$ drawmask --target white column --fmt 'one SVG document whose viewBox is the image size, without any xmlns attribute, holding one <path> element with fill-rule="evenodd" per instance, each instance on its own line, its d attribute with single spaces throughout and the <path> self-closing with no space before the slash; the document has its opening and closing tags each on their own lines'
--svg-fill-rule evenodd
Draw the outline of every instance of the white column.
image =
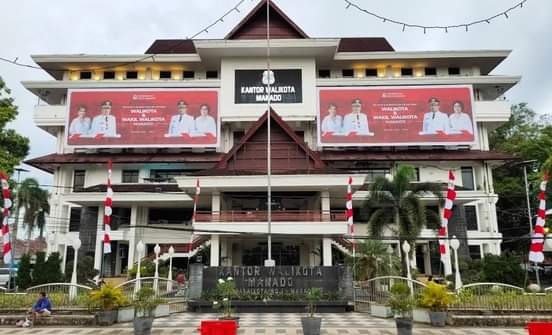
<svg viewBox="0 0 552 335">
<path fill-rule="evenodd" d="M 58 251 L 62 257 L 61 268 L 62 273 L 65 273 L 65 269 L 67 260 L 67 245 L 62 245 L 64 246 L 58 246 Z"/>
<path fill-rule="evenodd" d="M 99 271 L 101 270 L 101 265 L 103 252 L 102 251 L 103 229 L 103 224 L 104 208 L 101 206 L 99 206 L 98 210 L 97 227 L 96 242 L 94 260 L 94 268 Z"/>
<path fill-rule="evenodd" d="M 117 246 L 118 247 L 114 248 L 115 256 L 115 264 L 114 275 L 116 276 L 121 274 L 121 269 L 122 263 L 121 265 L 121 260 L 120 253 L 121 255 L 120 248 L 121 244 L 120 241 L 117 241 Z"/>
<path fill-rule="evenodd" d="M 134 262 L 135 262 L 134 258 L 136 247 L 136 238 L 137 232 L 135 228 L 137 222 L 138 206 L 134 204 L 131 208 L 130 223 L 129 238 L 128 259 L 127 268 L 130 269 L 134 266 Z"/>
<path fill-rule="evenodd" d="M 215 235 L 211 235 L 210 254 L 210 266 L 219 266 L 219 262 L 220 242 L 220 238 L 218 234 L 213 234 Z"/>
<path fill-rule="evenodd" d="M 425 244 L 423 249 L 424 253 L 424 262 L 425 274 L 428 275 L 432 275 L 430 251 L 429 244 Z"/>
<path fill-rule="evenodd" d="M 321 200 L 322 220 L 323 221 L 331 221 L 330 208 L 331 210 L 330 201 L 330 195 L 329 191 L 322 191 L 320 195 Z"/>
<path fill-rule="evenodd" d="M 331 238 L 323 238 L 323 266 L 332 266 L 332 251 Z"/>
</svg>

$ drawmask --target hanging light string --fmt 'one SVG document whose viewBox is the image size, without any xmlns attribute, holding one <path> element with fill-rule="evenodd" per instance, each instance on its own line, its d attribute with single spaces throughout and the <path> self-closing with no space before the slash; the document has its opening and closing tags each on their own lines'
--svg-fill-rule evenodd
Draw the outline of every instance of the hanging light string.
<svg viewBox="0 0 552 335">
<path fill-rule="evenodd" d="M 373 17 L 383 21 L 385 23 L 387 22 L 401 26 L 403 33 L 408 28 L 414 28 L 421 29 L 425 33 L 429 30 L 440 30 L 448 33 L 449 29 L 463 28 L 467 32 L 471 26 L 472 26 L 484 23 L 490 24 L 492 20 L 498 19 L 503 16 L 508 20 L 510 12 L 518 8 L 523 8 L 523 5 L 529 0 L 524 0 L 519 2 L 515 5 L 501 12 L 486 18 L 464 23 L 451 25 L 425 25 L 408 23 L 383 16 L 374 12 L 367 10 L 351 0 L 343 0 L 346 4 L 346 9 L 353 7 L 358 10 Z"/>
<path fill-rule="evenodd" d="M 213 22 L 200 30 L 192 36 L 178 42 L 174 47 L 176 47 L 188 40 L 192 40 L 201 35 L 208 32 L 216 25 L 223 22 L 226 17 L 235 12 L 240 14 L 240 8 L 246 0 L 241 0 L 234 5 L 234 6 Z M 81 69 L 80 71 L 95 71 L 108 70 L 120 67 L 133 65 L 144 61 L 151 58 L 152 61 L 155 62 L 155 56 L 159 55 L 159 52 L 154 54 L 148 54 L 133 61 L 112 65 L 101 67 L 97 67 L 85 69 Z M 22 67 L 53 72 L 65 72 L 65 69 L 57 69 L 42 67 L 30 64 L 18 62 L 19 56 L 12 60 L 4 57 L 0 57 L 0 61 L 17 66 Z"/>
</svg>

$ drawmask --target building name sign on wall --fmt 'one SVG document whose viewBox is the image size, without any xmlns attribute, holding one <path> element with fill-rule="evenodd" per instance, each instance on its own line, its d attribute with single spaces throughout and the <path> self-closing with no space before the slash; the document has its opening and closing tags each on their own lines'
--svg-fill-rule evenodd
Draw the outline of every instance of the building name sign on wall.
<svg viewBox="0 0 552 335">
<path fill-rule="evenodd" d="M 267 103 L 269 96 L 272 103 L 302 103 L 302 73 L 300 69 L 287 69 L 285 70 L 273 70 L 275 79 L 269 90 L 267 86 L 262 83 L 262 78 L 264 70 L 235 70 L 235 104 L 246 104 Z"/>
</svg>

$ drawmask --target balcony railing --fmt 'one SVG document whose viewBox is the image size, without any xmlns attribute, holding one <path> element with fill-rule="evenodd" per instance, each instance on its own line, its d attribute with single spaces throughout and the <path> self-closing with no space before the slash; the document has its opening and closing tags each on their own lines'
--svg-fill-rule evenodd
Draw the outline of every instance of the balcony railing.
<svg viewBox="0 0 552 335">
<path fill-rule="evenodd" d="M 325 222 L 346 221 L 345 210 L 331 211 L 301 210 L 273 210 L 271 214 L 271 218 L 273 222 Z M 229 210 L 230 211 L 210 212 L 206 212 L 198 211 L 196 214 L 196 222 L 266 222 L 268 219 L 268 211 L 263 211 Z"/>
</svg>

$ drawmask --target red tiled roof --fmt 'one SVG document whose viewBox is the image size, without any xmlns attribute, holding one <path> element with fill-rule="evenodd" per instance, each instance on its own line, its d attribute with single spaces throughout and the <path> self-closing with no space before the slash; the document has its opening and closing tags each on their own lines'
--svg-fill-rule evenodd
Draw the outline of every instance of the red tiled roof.
<svg viewBox="0 0 552 335">
<path fill-rule="evenodd" d="M 325 151 L 320 154 L 323 161 L 354 161 L 358 160 L 369 161 L 445 161 L 468 160 L 513 160 L 517 159 L 513 155 L 499 152 L 475 150 L 415 150 L 393 151 L 354 151 L 349 150 L 345 151 Z"/>
<path fill-rule="evenodd" d="M 395 51 L 394 49 L 385 38 L 377 37 L 356 37 L 352 38 L 341 38 L 339 44 L 338 48 L 338 52 L 390 52 Z"/>
<path fill-rule="evenodd" d="M 195 46 L 193 41 L 189 39 L 166 39 L 162 40 L 155 40 L 150 47 L 146 50 L 145 54 L 193 54 L 197 53 Z"/>
<path fill-rule="evenodd" d="M 139 184 L 113 184 L 112 187 L 114 192 L 122 193 L 129 192 L 144 192 L 151 193 L 174 192 L 182 192 L 179 188 L 177 184 L 147 184 L 141 183 Z M 102 193 L 106 192 L 106 184 L 100 184 L 88 187 L 78 192 L 98 192 Z"/>
</svg>

